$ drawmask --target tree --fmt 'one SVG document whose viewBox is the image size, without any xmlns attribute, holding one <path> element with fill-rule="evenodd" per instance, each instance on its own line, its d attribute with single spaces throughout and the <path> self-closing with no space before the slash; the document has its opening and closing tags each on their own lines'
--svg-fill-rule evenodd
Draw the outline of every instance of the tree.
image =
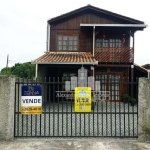
<svg viewBox="0 0 150 150">
<path fill-rule="evenodd" d="M 6 73 L 6 68 L 4 68 L 2 69 L 0 74 L 3 75 L 7 75 L 5 74 L 10 75 L 15 75 L 17 77 L 26 78 L 30 78 L 30 79 L 34 78 L 35 74 L 35 65 L 33 64 L 30 63 L 32 62 L 28 62 L 26 63 L 22 63 L 24 64 L 18 63 L 16 64 L 12 67 L 7 68 L 7 72 Z"/>
<path fill-rule="evenodd" d="M 7 75 L 5 74 L 10 75 L 11 75 L 11 67 L 5 68 L 7 67 L 4 68 L 1 70 L 0 75 Z"/>
</svg>

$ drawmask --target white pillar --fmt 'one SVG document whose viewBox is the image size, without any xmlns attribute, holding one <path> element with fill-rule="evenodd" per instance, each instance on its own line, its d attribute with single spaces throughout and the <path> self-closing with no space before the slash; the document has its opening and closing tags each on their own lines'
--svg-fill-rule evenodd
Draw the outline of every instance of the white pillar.
<svg viewBox="0 0 150 150">
<path fill-rule="evenodd" d="M 48 52 L 48 24 L 47 22 L 47 27 L 46 40 L 46 52 Z"/>
<path fill-rule="evenodd" d="M 130 47 L 133 48 L 133 38 L 130 34 Z"/>
<path fill-rule="evenodd" d="M 95 26 L 93 26 L 93 56 L 94 58 L 94 54 L 95 44 Z"/>
<path fill-rule="evenodd" d="M 49 23 L 48 28 L 48 51 L 50 51 L 50 27 L 51 27 Z"/>
<path fill-rule="evenodd" d="M 38 68 L 38 64 L 36 64 L 35 76 L 35 80 L 37 78 Z"/>
<path fill-rule="evenodd" d="M 50 50 L 50 26 L 48 22 L 47 24 L 47 29 L 46 42 L 46 52 L 49 52 Z"/>
</svg>

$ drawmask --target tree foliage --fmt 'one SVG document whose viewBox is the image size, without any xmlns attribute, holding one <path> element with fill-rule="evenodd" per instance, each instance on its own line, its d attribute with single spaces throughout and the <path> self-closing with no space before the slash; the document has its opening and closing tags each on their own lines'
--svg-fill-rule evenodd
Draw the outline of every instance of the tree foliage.
<svg viewBox="0 0 150 150">
<path fill-rule="evenodd" d="M 35 74 L 35 65 L 30 63 L 31 62 L 26 62 L 28 63 L 22 63 L 24 64 L 18 63 L 11 67 L 5 68 L 2 69 L 0 73 L 0 75 L 15 75 L 17 77 L 26 78 L 30 78 L 30 79 L 34 78 Z"/>
<path fill-rule="evenodd" d="M 11 75 L 11 67 L 6 68 L 8 69 L 4 68 L 2 69 L 0 73 L 0 75 L 7 75 L 5 74 L 10 75 Z"/>
</svg>

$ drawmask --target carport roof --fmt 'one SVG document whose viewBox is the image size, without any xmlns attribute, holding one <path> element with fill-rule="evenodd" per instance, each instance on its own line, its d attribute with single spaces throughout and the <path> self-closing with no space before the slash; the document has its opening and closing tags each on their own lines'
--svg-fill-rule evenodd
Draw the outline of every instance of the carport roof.
<svg viewBox="0 0 150 150">
<path fill-rule="evenodd" d="M 91 64 L 95 65 L 98 64 L 98 60 L 97 62 L 95 58 L 94 58 L 90 52 L 46 52 L 45 54 L 38 58 L 33 61 L 32 62 L 32 63 L 37 64 L 86 64 L 93 65 Z"/>
<path fill-rule="evenodd" d="M 148 72 L 148 70 L 143 67 L 138 65 L 134 63 L 135 69 L 136 67 L 139 71 L 140 70 L 144 72 Z"/>
</svg>

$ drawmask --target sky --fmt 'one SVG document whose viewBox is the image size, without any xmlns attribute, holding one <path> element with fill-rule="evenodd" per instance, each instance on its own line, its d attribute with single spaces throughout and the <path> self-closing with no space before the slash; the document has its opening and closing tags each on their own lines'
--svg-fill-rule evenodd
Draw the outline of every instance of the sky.
<svg viewBox="0 0 150 150">
<path fill-rule="evenodd" d="M 135 34 L 135 63 L 139 65 L 150 63 L 150 50 L 149 46 L 150 40 L 149 42 L 150 30 L 150 17 L 149 0 L 123 0 L 125 1 L 117 0 L 79 0 L 81 1 L 75 0 L 76 1 L 68 0 L 0 0 L 0 70 L 6 66 L 7 54 L 9 54 L 9 61 L 8 66 L 10 67 L 17 63 L 22 63 L 31 61 L 35 59 L 44 54 L 46 50 L 46 32 L 47 20 L 49 19 L 68 12 L 81 7 L 85 6 L 89 4 L 94 6 L 126 16 L 139 20 L 143 21 L 149 26 L 143 31 L 137 31 Z"/>
</svg>

